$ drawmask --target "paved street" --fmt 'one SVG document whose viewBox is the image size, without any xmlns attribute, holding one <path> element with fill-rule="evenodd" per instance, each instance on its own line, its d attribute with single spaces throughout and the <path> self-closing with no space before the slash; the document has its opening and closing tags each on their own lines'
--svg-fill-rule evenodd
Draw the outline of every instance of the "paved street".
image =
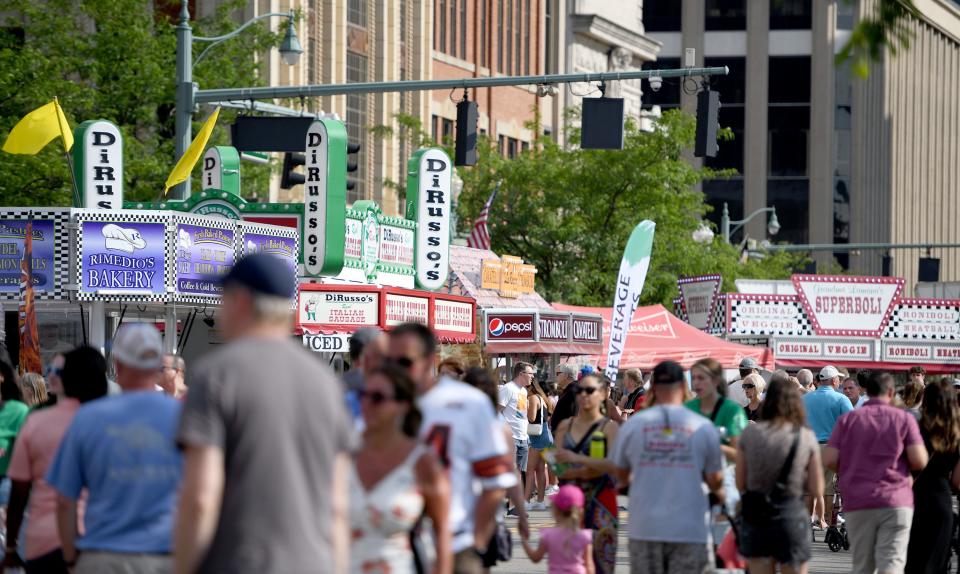
<svg viewBox="0 0 960 574">
<path fill-rule="evenodd" d="M 813 557 L 810 569 L 810 574 L 829 574 L 850 572 L 851 568 L 851 562 L 850 553 L 843 551 L 836 553 L 831 552 L 823 542 L 823 532 L 817 532 L 817 541 L 813 546 Z M 516 531 L 516 519 L 510 518 L 508 522 L 514 536 L 514 557 L 510 562 L 497 567 L 493 571 L 498 574 L 525 574 L 537 572 L 546 572 L 546 565 L 545 561 L 535 565 L 528 560 L 520 544 L 519 537 Z M 629 573 L 629 558 L 626 533 L 625 529 L 621 529 L 618 549 L 617 572 Z M 552 521 L 549 511 L 535 511 L 530 513 L 531 521 L 531 529 L 534 533 L 540 528 L 550 526 Z M 621 519 L 625 519 L 626 513 L 621 511 Z"/>
</svg>

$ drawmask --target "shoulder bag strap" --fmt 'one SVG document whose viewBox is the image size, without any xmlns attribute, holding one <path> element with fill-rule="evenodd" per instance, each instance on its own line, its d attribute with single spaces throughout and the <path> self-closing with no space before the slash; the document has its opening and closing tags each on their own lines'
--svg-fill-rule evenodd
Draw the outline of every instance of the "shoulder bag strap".
<svg viewBox="0 0 960 574">
<path fill-rule="evenodd" d="M 724 397 L 720 396 L 718 398 L 711 415 L 710 416 L 710 421 L 715 422 L 721 408 L 725 399 Z"/>
<path fill-rule="evenodd" d="M 787 485 L 800 440 L 801 429 L 797 428 L 794 434 L 792 445 L 787 457 L 778 477 L 774 488 L 776 492 L 780 492 L 781 493 L 786 491 Z"/>
<path fill-rule="evenodd" d="M 578 452 L 590 439 L 592 435 L 600 426 L 605 424 L 608 419 L 605 418 L 601 420 L 596 422 L 592 425 L 581 439 L 576 445 L 573 451 Z M 572 422 L 571 424 L 571 430 L 572 428 Z"/>
</svg>

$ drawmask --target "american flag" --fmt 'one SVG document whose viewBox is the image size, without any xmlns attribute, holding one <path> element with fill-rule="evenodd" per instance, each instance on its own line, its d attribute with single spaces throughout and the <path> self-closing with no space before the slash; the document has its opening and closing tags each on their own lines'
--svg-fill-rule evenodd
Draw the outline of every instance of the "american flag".
<svg viewBox="0 0 960 574">
<path fill-rule="evenodd" d="M 19 353 L 19 369 L 21 374 L 31 372 L 38 373 L 42 372 L 42 365 L 40 355 L 37 321 L 34 302 L 34 292 L 32 274 L 32 241 L 33 237 L 32 220 L 28 220 L 25 228 L 23 254 L 21 265 L 20 298 L 19 309 L 19 334 L 20 338 Z"/>
<path fill-rule="evenodd" d="M 491 194 L 480 213 L 467 240 L 468 247 L 488 250 L 492 247 L 487 222 L 491 206 L 499 190 L 499 182 Z"/>
</svg>

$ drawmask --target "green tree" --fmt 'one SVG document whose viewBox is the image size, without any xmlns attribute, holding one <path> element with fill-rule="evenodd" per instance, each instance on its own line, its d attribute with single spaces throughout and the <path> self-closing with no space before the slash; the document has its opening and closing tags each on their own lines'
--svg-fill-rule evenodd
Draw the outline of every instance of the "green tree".
<svg viewBox="0 0 960 574">
<path fill-rule="evenodd" d="M 565 303 L 602 306 L 610 304 L 624 246 L 633 227 L 643 219 L 652 219 L 657 225 L 651 264 L 641 301 L 669 305 L 677 293 L 677 277 L 721 273 L 729 290 L 737 277 L 786 278 L 804 259 L 798 255 L 776 254 L 741 264 L 739 250 L 716 239 L 710 246 L 693 242 L 692 234 L 708 211 L 703 195 L 694 188 L 703 179 L 726 175 L 693 167 L 682 158 L 682 151 L 693 146 L 695 119 L 678 111 L 667 112 L 652 133 L 641 131 L 633 121 L 626 122 L 624 150 L 586 150 L 558 145 L 548 137 L 541 137 L 529 150 L 512 159 L 505 159 L 485 140 L 479 148 L 479 162 L 475 167 L 459 169 L 464 185 L 458 208 L 461 233 L 468 230 L 498 181 L 501 188 L 491 210 L 489 224 L 494 252 L 518 255 L 538 268 L 537 289 L 546 299 Z M 579 142 L 579 129 L 568 129 L 571 143 Z"/>
<path fill-rule="evenodd" d="M 919 16 L 913 0 L 879 0 L 873 4 L 872 10 L 866 12 L 855 25 L 849 38 L 835 58 L 838 65 L 850 61 L 853 73 L 862 78 L 869 76 L 869 66 L 871 62 L 879 62 L 886 50 L 894 55 L 901 49 L 908 49 L 912 38 L 910 27 L 910 20 Z M 843 0 L 850 5 L 856 0 Z M 866 4 L 865 0 L 858 0 L 861 6 Z"/>
<path fill-rule="evenodd" d="M 14 124 L 27 113 L 57 96 L 72 126 L 89 119 L 106 119 L 118 124 L 124 138 L 125 197 L 131 200 L 155 200 L 173 166 L 175 51 L 174 14 L 178 13 L 179 0 L 111 0 L 107 2 L 96 0 L 4 0 L 0 33 L 0 102 L 0 136 L 4 138 Z M 66 206 L 71 204 L 71 181 L 61 145 L 55 141 L 36 156 L 0 154 L 0 205 Z M 230 87 L 262 85 L 262 62 L 256 57 L 278 43 L 278 37 L 261 24 L 245 31 L 242 36 L 217 46 L 194 70 L 194 79 L 203 87 Z M 233 17 L 247 2 L 232 0 L 221 5 L 213 16 L 192 23 L 196 35 L 217 35 L 238 27 Z M 270 166 L 243 165 L 244 194 L 267 187 Z M 223 109 L 210 144 L 226 144 L 229 140 L 228 127 L 237 111 Z M 195 116 L 194 134 L 212 110 L 204 105 Z M 199 170 L 195 170 L 194 189 L 199 188 Z M 195 44 L 195 57 L 205 44 Z"/>
</svg>

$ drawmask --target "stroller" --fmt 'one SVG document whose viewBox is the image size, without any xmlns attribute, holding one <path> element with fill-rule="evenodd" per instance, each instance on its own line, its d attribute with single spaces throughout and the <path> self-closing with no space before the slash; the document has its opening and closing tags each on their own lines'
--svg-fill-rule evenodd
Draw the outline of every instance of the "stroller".
<svg viewBox="0 0 960 574">
<path fill-rule="evenodd" d="M 842 511 L 842 498 L 841 494 L 838 490 L 834 496 L 834 503 L 829 526 L 825 533 L 824 540 L 832 552 L 838 552 L 842 549 L 847 550 L 851 549 L 845 523 L 839 521 L 839 515 Z"/>
</svg>

